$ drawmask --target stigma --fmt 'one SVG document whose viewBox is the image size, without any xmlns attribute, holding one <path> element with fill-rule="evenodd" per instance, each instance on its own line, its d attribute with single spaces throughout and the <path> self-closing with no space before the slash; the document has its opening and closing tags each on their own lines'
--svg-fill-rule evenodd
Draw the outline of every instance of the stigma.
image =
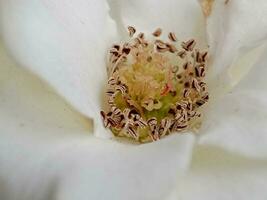
<svg viewBox="0 0 267 200">
<path fill-rule="evenodd" d="M 105 127 L 110 129 L 115 136 L 120 137 L 124 137 L 142 143 L 156 141 L 168 135 L 176 133 L 183 133 L 187 131 L 195 130 L 201 122 L 201 108 L 209 101 L 209 96 L 205 82 L 207 51 L 201 51 L 196 48 L 196 42 L 193 38 L 179 43 L 175 33 L 172 32 L 168 33 L 168 41 L 164 41 L 160 39 L 162 32 L 161 28 L 156 29 L 147 39 L 144 33 L 137 33 L 134 27 L 128 26 L 129 37 L 129 41 L 119 44 L 113 45 L 109 51 L 107 69 L 108 77 L 106 93 L 107 101 L 107 110 L 100 112 Z"/>
</svg>

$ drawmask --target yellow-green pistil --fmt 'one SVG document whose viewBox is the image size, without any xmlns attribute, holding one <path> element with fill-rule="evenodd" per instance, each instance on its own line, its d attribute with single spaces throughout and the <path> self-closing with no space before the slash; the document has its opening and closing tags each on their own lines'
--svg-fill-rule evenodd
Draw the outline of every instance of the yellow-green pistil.
<svg viewBox="0 0 267 200">
<path fill-rule="evenodd" d="M 164 42 L 158 39 L 156 39 L 151 42 L 145 40 L 144 34 L 140 33 L 128 43 L 113 46 L 110 51 L 108 69 L 109 77 L 107 91 L 109 109 L 107 112 L 101 111 L 101 115 L 103 119 L 104 126 L 111 129 L 115 136 L 131 138 L 140 142 L 144 142 L 155 141 L 173 132 L 180 132 L 192 128 L 196 123 L 196 119 L 200 117 L 199 108 L 207 102 L 209 97 L 206 89 L 206 85 L 203 81 L 205 74 L 205 65 L 207 53 L 194 49 L 196 43 L 193 39 L 182 43 L 180 48 L 176 47 L 175 43 L 177 40 L 174 33 L 169 33 L 169 42 Z M 128 27 L 129 33 L 131 37 L 135 34 L 135 27 Z M 161 29 L 157 29 L 152 35 L 156 38 L 161 35 Z"/>
</svg>

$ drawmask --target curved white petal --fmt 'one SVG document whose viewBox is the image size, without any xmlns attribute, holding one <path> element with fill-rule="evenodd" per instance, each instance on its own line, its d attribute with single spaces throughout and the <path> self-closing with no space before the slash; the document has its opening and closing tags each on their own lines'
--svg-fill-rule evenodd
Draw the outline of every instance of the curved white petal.
<svg viewBox="0 0 267 200">
<path fill-rule="evenodd" d="M 267 159 L 267 85 L 267 81 L 266 77 L 267 71 L 266 65 L 267 61 L 266 57 L 267 51 L 265 51 L 260 62 L 256 63 L 256 67 L 252 68 L 250 72 L 238 85 L 234 90 L 224 96 L 214 104 L 211 105 L 207 114 L 207 120 L 203 130 L 204 135 L 200 139 L 200 144 L 207 144 L 219 146 L 228 150 L 240 153 L 244 155 L 263 158 Z"/>
<path fill-rule="evenodd" d="M 109 17 L 108 12 L 109 8 L 105 0 L 95 0 L 91 1 L 81 0 L 74 1 L 68 0 L 44 0 L 40 1 L 30 0 L 18 1 L 20 0 L 0 0 L 0 7 L 1 16 L 0 21 L 0 33 L 11 54 L 17 62 L 42 78 L 46 81 L 70 103 L 80 112 L 89 117 L 93 117 L 98 120 L 102 97 L 102 90 L 106 77 L 105 62 L 107 49 L 112 43 L 116 35 L 115 24 Z"/>
<path fill-rule="evenodd" d="M 163 33 L 166 37 L 170 31 L 175 32 L 177 37 L 179 41 L 191 38 L 197 38 L 197 41 L 202 44 L 205 44 L 205 33 L 204 18 L 202 14 L 200 6 L 196 0 L 164 0 L 166 1 L 158 0 L 145 0 L 147 1 L 139 0 L 132 1 L 130 0 L 109 0 L 111 9 L 111 13 L 118 23 L 119 28 L 125 29 L 129 25 L 136 27 L 138 32 L 143 32 L 152 33 L 155 29 L 159 27 L 163 28 Z"/>
<path fill-rule="evenodd" d="M 266 189 L 267 185 L 266 181 L 267 177 L 267 173 L 266 169 L 267 165 L 266 161 L 253 160 L 229 154 L 214 148 L 202 148 L 204 147 L 196 149 L 191 172 L 180 180 L 177 188 L 176 195 L 172 200 L 178 200 L 176 199 L 187 200 L 205 199 L 210 200 L 235 200 L 239 199 L 245 200 L 249 200 L 253 199 L 258 200 L 263 200 L 267 199 L 267 191 Z"/>
<path fill-rule="evenodd" d="M 250 0 L 216 0 L 213 4 L 210 16 L 207 17 L 207 30 L 209 45 L 210 45 L 211 63 L 210 76 L 212 84 L 219 84 L 214 87 L 217 91 L 217 87 L 230 87 L 237 83 L 241 76 L 245 74 L 253 65 L 262 51 L 259 51 L 253 55 L 255 61 L 252 63 L 248 63 L 244 65 L 247 56 L 253 56 L 251 55 L 247 55 L 252 49 L 262 44 L 265 39 L 266 41 L 267 33 L 267 21 L 266 17 L 267 9 L 267 2 L 264 0 L 248 1 Z M 236 75 L 236 71 L 242 74 L 237 76 Z M 201 0 L 205 2 L 210 0 Z"/>
<path fill-rule="evenodd" d="M 86 119 L 72 110 L 44 84 L 25 71 L 16 67 L 10 62 L 1 49 L 0 54 L 0 144 L 0 199 L 11 200 L 17 199 L 24 200 L 32 199 L 37 200 L 49 199 L 64 200 L 112 199 L 117 200 L 151 200 L 162 200 L 174 186 L 178 176 L 186 169 L 191 157 L 191 152 L 194 139 L 192 135 L 176 135 L 155 143 L 138 146 L 125 145 L 108 140 L 101 140 L 87 134 L 89 127 Z"/>
</svg>

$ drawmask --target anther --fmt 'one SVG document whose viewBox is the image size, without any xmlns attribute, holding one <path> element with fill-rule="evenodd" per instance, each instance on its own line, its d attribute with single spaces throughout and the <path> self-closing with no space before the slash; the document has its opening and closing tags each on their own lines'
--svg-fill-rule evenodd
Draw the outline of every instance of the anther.
<svg viewBox="0 0 267 200">
<path fill-rule="evenodd" d="M 162 29 L 161 28 L 157 28 L 152 34 L 156 37 L 159 37 L 161 34 L 162 33 Z"/>
<path fill-rule="evenodd" d="M 136 30 L 133 26 L 128 26 L 129 36 L 131 37 L 135 34 Z"/>
<path fill-rule="evenodd" d="M 176 42 L 177 40 L 175 33 L 171 32 L 168 34 L 168 37 L 171 41 Z"/>
</svg>

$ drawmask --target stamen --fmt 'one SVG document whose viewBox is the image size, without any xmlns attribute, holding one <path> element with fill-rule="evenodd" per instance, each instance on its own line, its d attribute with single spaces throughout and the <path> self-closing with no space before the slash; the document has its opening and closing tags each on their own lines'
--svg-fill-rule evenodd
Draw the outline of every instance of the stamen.
<svg viewBox="0 0 267 200">
<path fill-rule="evenodd" d="M 161 28 L 157 28 L 152 34 L 156 37 L 159 37 L 161 34 L 162 33 L 162 29 Z"/>
<path fill-rule="evenodd" d="M 188 40 L 187 42 L 183 42 L 182 45 L 183 48 L 187 51 L 192 51 L 196 44 L 195 40 L 193 39 Z"/>
<path fill-rule="evenodd" d="M 205 67 L 202 63 L 201 65 L 197 65 L 195 68 L 195 72 L 197 77 L 204 77 L 205 75 Z"/>
<path fill-rule="evenodd" d="M 144 33 L 139 33 L 134 37 L 136 30 L 133 26 L 128 26 L 128 30 L 131 40 L 122 44 L 116 44 L 109 50 L 108 69 L 109 78 L 107 82 L 108 86 L 106 92 L 108 100 L 108 108 L 107 112 L 101 111 L 100 113 L 105 127 L 111 129 L 115 136 L 122 137 L 126 137 L 141 142 L 147 142 L 156 141 L 166 136 L 175 132 L 182 132 L 194 128 L 197 120 L 201 115 L 199 108 L 203 106 L 209 99 L 209 95 L 204 81 L 206 68 L 207 52 L 195 49 L 196 41 L 193 39 L 181 43 L 180 46 L 176 44 L 177 40 L 175 33 L 171 32 L 168 34 L 169 42 L 165 42 L 159 39 L 162 33 L 162 29 L 158 28 L 152 33 L 157 39 L 151 41 L 147 40 Z"/>
<path fill-rule="evenodd" d="M 133 26 L 128 26 L 129 36 L 131 37 L 135 34 L 136 30 Z"/>
<path fill-rule="evenodd" d="M 171 32 L 170 32 L 168 36 L 168 37 L 171 41 L 176 42 L 177 40 L 175 33 Z"/>
</svg>

